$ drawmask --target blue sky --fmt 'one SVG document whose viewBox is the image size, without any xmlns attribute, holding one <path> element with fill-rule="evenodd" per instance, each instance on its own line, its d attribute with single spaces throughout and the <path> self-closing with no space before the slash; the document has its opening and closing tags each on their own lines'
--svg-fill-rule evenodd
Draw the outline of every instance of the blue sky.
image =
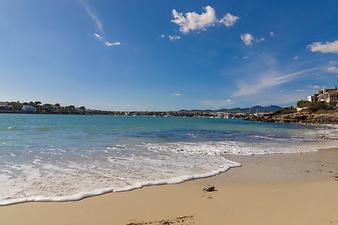
<svg viewBox="0 0 338 225">
<path fill-rule="evenodd" d="M 40 100 L 44 102 L 81 105 L 93 108 L 116 110 L 169 110 L 199 108 L 224 108 L 276 104 L 284 106 L 294 104 L 299 99 L 304 98 L 320 88 L 331 87 L 338 84 L 338 0 L 310 1 L 233 0 L 221 1 L 143 0 L 108 1 L 72 0 L 2 0 L 0 4 L 0 100 Z"/>
</svg>

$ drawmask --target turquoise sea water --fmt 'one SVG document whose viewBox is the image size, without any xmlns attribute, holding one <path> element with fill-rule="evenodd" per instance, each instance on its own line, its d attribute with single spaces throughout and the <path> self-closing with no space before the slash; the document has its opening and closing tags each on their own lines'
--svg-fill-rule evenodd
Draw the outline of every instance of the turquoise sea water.
<svg viewBox="0 0 338 225">
<path fill-rule="evenodd" d="M 290 124 L 277 124 L 228 119 L 161 117 L 100 116 L 43 115 L 0 114 L 0 204 L 8 204 L 29 201 L 55 201 L 74 200 L 111 191 L 124 191 L 152 184 L 180 182 L 186 180 L 213 175 L 240 164 L 226 159 L 226 154 L 254 154 L 293 153 L 311 151 L 327 147 L 338 147 L 338 129 L 334 126 L 310 126 Z"/>
</svg>

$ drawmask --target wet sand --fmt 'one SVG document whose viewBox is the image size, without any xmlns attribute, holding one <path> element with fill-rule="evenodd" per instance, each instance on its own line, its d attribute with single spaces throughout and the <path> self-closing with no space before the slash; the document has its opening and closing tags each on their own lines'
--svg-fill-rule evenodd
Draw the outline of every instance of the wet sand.
<svg viewBox="0 0 338 225">
<path fill-rule="evenodd" d="M 74 202 L 36 202 L 0 207 L 0 225 L 112 225 L 173 224 L 188 225 L 192 224 L 203 225 L 288 225 L 338 225 L 338 149 L 310 153 L 265 155 L 259 156 L 226 156 L 226 158 L 242 163 L 242 167 L 234 168 L 227 172 L 210 178 L 191 181 L 179 184 L 147 187 L 129 192 L 117 193 L 111 193 Z M 214 186 L 217 191 L 209 192 L 203 191 L 204 188 Z"/>
</svg>

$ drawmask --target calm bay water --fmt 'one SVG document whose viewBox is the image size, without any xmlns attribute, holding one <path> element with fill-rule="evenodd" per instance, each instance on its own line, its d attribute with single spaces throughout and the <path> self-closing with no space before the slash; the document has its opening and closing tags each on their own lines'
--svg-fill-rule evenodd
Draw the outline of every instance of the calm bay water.
<svg viewBox="0 0 338 225">
<path fill-rule="evenodd" d="M 55 201 L 74 200 L 111 191 L 124 191 L 152 184 L 175 183 L 191 179 L 213 175 L 224 171 L 240 164 L 226 159 L 226 154 L 258 154 L 306 152 L 328 147 L 338 147 L 338 129 L 334 126 L 307 126 L 303 125 L 263 123 L 233 119 L 221 119 L 199 118 L 104 116 L 37 115 L 0 114 L 0 205 L 29 201 Z"/>
</svg>

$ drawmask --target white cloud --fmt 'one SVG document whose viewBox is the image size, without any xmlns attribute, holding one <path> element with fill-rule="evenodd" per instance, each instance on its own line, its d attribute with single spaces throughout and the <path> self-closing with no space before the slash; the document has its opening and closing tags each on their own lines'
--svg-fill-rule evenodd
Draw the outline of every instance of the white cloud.
<svg viewBox="0 0 338 225">
<path fill-rule="evenodd" d="M 240 84 L 239 88 L 240 89 L 233 94 L 237 97 L 242 96 L 247 96 L 256 94 L 276 86 L 289 82 L 306 74 L 315 71 L 319 69 L 320 68 L 310 68 L 312 69 L 307 69 L 291 73 L 278 75 L 268 75 L 261 78 L 261 79 L 254 83 L 250 84 Z"/>
<path fill-rule="evenodd" d="M 230 27 L 234 25 L 240 18 L 237 16 L 233 15 L 229 13 L 225 14 L 224 16 L 219 22 L 227 27 Z"/>
<path fill-rule="evenodd" d="M 331 66 L 326 69 L 328 71 L 326 72 L 334 73 L 338 73 L 338 67 L 335 66 Z"/>
<path fill-rule="evenodd" d="M 106 41 L 105 40 L 104 45 L 108 47 L 117 46 L 121 45 L 121 43 L 119 42 Z"/>
<path fill-rule="evenodd" d="M 243 41 L 245 45 L 252 45 L 252 43 L 254 39 L 253 35 L 252 35 L 248 33 L 244 34 L 241 35 L 241 40 Z"/>
<path fill-rule="evenodd" d="M 188 33 L 188 32 L 197 30 L 201 31 L 205 31 L 207 27 L 218 25 L 222 24 L 227 27 L 230 27 L 236 24 L 240 17 L 227 13 L 220 19 L 216 18 L 216 13 L 214 8 L 210 6 L 203 7 L 204 11 L 200 14 L 199 14 L 195 12 L 180 13 L 175 9 L 172 10 L 172 15 L 173 19 L 170 21 L 180 26 L 179 27 L 182 33 Z"/>
<path fill-rule="evenodd" d="M 275 35 L 274 32 L 270 31 L 269 33 L 270 37 L 273 37 Z"/>
<path fill-rule="evenodd" d="M 99 40 L 102 40 L 103 38 L 100 34 L 96 33 L 92 34 L 95 35 L 93 36 Z"/>
<path fill-rule="evenodd" d="M 296 56 L 293 57 L 293 61 L 294 59 L 295 61 L 299 59 L 300 57 L 296 55 Z"/>
<path fill-rule="evenodd" d="M 183 95 L 183 94 L 178 92 L 176 93 L 171 93 L 170 96 L 172 96 L 179 97 Z"/>
<path fill-rule="evenodd" d="M 168 35 L 169 40 L 173 41 L 178 40 L 182 37 L 175 35 Z"/>
<path fill-rule="evenodd" d="M 180 26 L 180 31 L 184 33 L 188 33 L 189 31 L 200 30 L 206 30 L 207 27 L 212 26 L 216 24 L 218 20 L 217 20 L 215 11 L 211 6 L 207 6 L 203 9 L 206 11 L 200 14 L 193 12 L 189 12 L 184 15 L 183 14 L 178 12 L 174 9 L 173 8 L 172 14 L 173 18 L 171 21 L 176 24 Z"/>
<path fill-rule="evenodd" d="M 337 41 L 323 43 L 319 42 L 315 42 L 309 45 L 308 46 L 307 48 L 312 52 L 330 53 L 334 53 L 338 54 L 338 40 L 335 40 Z"/>
</svg>

